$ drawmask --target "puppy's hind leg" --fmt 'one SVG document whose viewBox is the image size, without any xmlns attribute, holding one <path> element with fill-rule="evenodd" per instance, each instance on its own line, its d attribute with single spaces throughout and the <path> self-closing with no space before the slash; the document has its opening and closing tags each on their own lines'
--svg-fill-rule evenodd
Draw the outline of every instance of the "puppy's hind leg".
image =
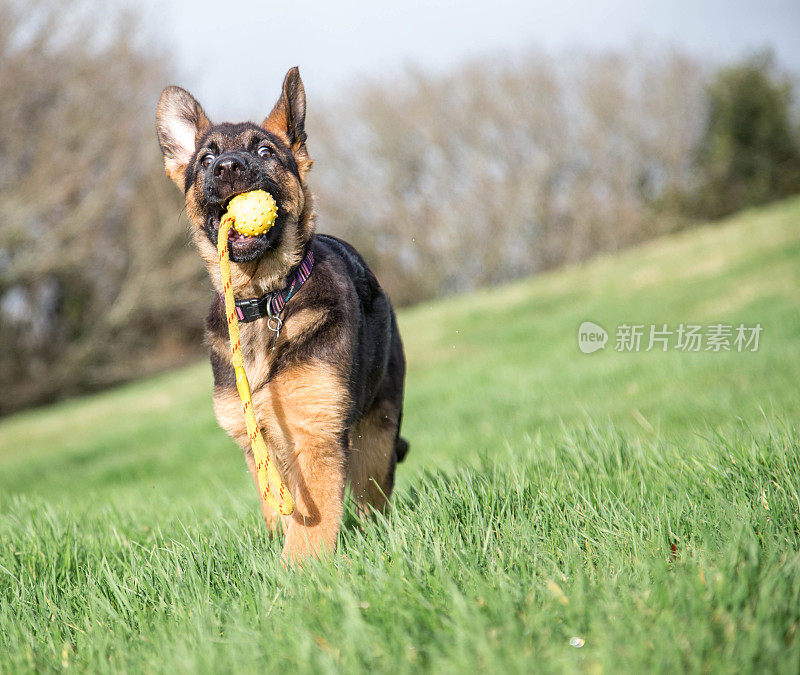
<svg viewBox="0 0 800 675">
<path fill-rule="evenodd" d="M 405 361 L 402 344 L 393 315 L 392 316 L 391 339 L 386 370 L 378 388 L 374 402 L 364 416 L 352 431 L 350 441 L 349 474 L 355 499 L 362 516 L 369 513 L 370 507 L 384 513 L 389 510 L 389 500 L 393 491 L 396 464 L 403 459 L 408 449 L 408 443 L 398 435 L 402 416 L 402 408 L 405 373 Z"/>
<path fill-rule="evenodd" d="M 382 513 L 387 513 L 394 484 L 395 469 L 397 461 L 396 451 L 399 411 L 390 401 L 383 400 L 376 402 L 352 432 L 350 442 L 349 472 L 353 492 L 361 517 L 368 515 L 372 507 Z"/>
</svg>

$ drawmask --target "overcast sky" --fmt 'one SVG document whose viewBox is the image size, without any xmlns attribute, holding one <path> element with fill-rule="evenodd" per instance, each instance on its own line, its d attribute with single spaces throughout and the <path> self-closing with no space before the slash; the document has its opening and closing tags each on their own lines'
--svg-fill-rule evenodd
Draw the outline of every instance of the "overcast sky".
<svg viewBox="0 0 800 675">
<path fill-rule="evenodd" d="M 625 47 L 634 44 L 674 45 L 711 59 L 727 60 L 764 47 L 772 47 L 782 65 L 800 73 L 800 0 L 604 0 L 562 0 L 536 3 L 529 0 L 495 0 L 476 2 L 446 2 L 442 0 L 342 0 L 283 0 L 279 2 L 252 0 L 144 0 L 146 24 L 173 47 L 179 84 L 192 91 L 215 120 L 261 116 L 277 96 L 285 70 L 299 64 L 310 100 L 315 96 L 334 99 L 344 86 L 365 74 L 376 78 L 409 64 L 435 71 L 447 70 L 466 58 L 519 53 L 534 47 L 552 52 L 578 47 Z"/>
</svg>

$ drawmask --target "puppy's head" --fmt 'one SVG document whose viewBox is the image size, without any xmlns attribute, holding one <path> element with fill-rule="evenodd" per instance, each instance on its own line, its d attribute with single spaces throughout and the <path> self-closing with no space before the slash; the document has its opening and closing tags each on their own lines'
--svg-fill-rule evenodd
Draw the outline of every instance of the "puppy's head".
<svg viewBox="0 0 800 675">
<path fill-rule="evenodd" d="M 296 66 L 286 74 L 281 95 L 273 109 L 260 126 L 249 122 L 212 124 L 197 101 L 187 91 L 171 85 L 163 91 L 157 110 L 157 134 L 164 157 L 166 173 L 185 194 L 188 214 L 195 233 L 195 239 L 204 257 L 213 259 L 221 219 L 232 197 L 256 189 L 266 190 L 276 199 L 278 214 L 274 225 L 262 235 L 248 237 L 231 230 L 229 241 L 230 259 L 235 262 L 255 261 L 273 252 L 302 246 L 312 234 L 310 197 L 305 186 L 305 177 L 312 164 L 306 149 L 305 117 L 306 103 L 304 88 Z"/>
</svg>

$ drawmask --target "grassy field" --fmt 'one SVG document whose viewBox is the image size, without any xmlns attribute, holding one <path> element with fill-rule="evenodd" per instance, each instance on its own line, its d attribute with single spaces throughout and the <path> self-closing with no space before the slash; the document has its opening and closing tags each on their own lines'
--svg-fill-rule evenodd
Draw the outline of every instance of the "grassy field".
<svg viewBox="0 0 800 675">
<path fill-rule="evenodd" d="M 800 438 L 796 430 L 800 393 L 800 200 L 792 200 L 529 281 L 402 311 L 400 318 L 409 364 L 404 434 L 412 443 L 408 460 L 400 467 L 394 513 L 363 528 L 349 512 L 334 557 L 290 572 L 279 563 L 280 541 L 270 540 L 260 520 L 257 498 L 238 450 L 216 426 L 211 409 L 209 368 L 205 363 L 95 396 L 15 416 L 0 422 L 0 672 L 78 670 L 97 672 L 280 672 L 535 671 L 622 672 L 653 670 L 799 672 L 800 662 Z M 756 324 L 763 326 L 758 352 L 691 352 L 669 349 L 623 353 L 614 350 L 617 325 Z M 577 349 L 577 327 L 587 319 L 604 326 L 610 335 L 606 349 L 587 356 Z"/>
</svg>

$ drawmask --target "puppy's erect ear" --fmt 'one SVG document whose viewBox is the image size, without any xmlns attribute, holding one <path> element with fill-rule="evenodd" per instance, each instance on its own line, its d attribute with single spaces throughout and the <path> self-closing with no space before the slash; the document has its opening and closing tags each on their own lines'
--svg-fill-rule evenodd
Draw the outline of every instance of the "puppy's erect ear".
<svg viewBox="0 0 800 675">
<path fill-rule="evenodd" d="M 158 104 L 156 118 L 157 133 L 164 159 L 166 173 L 181 190 L 185 189 L 184 180 L 186 167 L 195 151 L 197 142 L 206 130 L 210 127 L 210 123 L 199 103 L 185 90 L 176 86 L 168 86 L 163 91 Z"/>
<path fill-rule="evenodd" d="M 305 144 L 306 138 L 305 126 L 306 106 L 306 99 L 304 87 L 300 76 L 298 67 L 293 67 L 287 73 L 283 83 L 282 94 L 271 112 L 265 119 L 262 125 L 266 130 L 286 138 L 296 157 L 301 173 L 305 173 L 311 166 L 313 162 L 309 159 Z"/>
</svg>

